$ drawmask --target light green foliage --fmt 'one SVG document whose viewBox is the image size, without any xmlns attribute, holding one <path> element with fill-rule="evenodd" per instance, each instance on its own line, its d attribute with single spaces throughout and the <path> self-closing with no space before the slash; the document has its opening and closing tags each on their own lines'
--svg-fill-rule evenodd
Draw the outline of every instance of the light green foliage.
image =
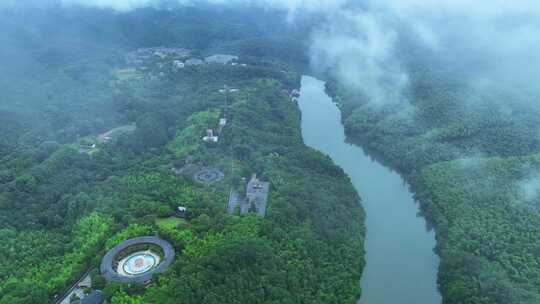
<svg viewBox="0 0 540 304">
<path fill-rule="evenodd" d="M 140 296 L 130 296 L 124 292 L 117 292 L 112 298 L 110 303 L 113 304 L 144 304 L 147 302 L 144 302 Z"/>
<path fill-rule="evenodd" d="M 106 243 L 105 246 L 106 249 L 109 250 L 120 243 L 124 241 L 135 237 L 144 236 L 148 236 L 152 234 L 152 227 L 138 224 L 132 224 L 127 227 L 118 233 L 114 236 L 109 238 Z"/>
<path fill-rule="evenodd" d="M 77 276 L 83 273 L 86 269 L 86 264 L 93 255 L 97 253 L 105 240 L 109 237 L 111 221 L 110 219 L 94 213 L 83 219 L 76 225 L 74 232 L 72 245 L 73 251 L 62 257 L 57 265 L 43 265 L 37 272 L 32 274 L 33 278 L 40 282 L 48 282 L 48 288 L 53 289 L 60 290 L 66 286 Z"/>
<path fill-rule="evenodd" d="M 172 153 L 178 158 L 184 158 L 189 155 L 195 154 L 203 143 L 202 138 L 204 136 L 207 129 L 215 129 L 218 124 L 219 116 L 219 112 L 214 110 L 215 111 L 205 111 L 194 114 L 188 118 L 187 123 L 188 127 L 184 128 L 174 139 L 168 146 Z"/>
<path fill-rule="evenodd" d="M 4 281 L 10 276 L 15 276 L 29 267 L 29 265 L 36 265 L 52 256 L 58 255 L 64 252 L 63 242 L 65 242 L 65 236 L 43 231 L 34 231 L 20 232 L 10 229 L 2 229 L 0 232 L 0 255 L 4 257 L 0 262 L 0 280 Z M 35 252 L 36 247 L 40 249 L 38 252 Z"/>
<path fill-rule="evenodd" d="M 162 218 L 156 219 L 156 224 L 160 229 L 167 230 L 171 230 L 187 224 L 185 220 L 175 217 L 170 217 L 166 218 Z"/>
<path fill-rule="evenodd" d="M 36 264 L 26 264 L 19 268 L 7 285 L 0 288 L 0 303 L 9 303 L 11 298 L 16 304 L 18 300 L 13 299 L 19 291 L 18 287 L 12 288 L 20 283 L 23 288 L 24 284 L 35 285 L 36 290 L 39 294 L 43 295 L 49 292 L 60 292 L 81 275 L 87 268 L 89 261 L 100 249 L 106 239 L 109 235 L 111 223 L 111 219 L 94 213 L 80 220 L 76 225 L 72 235 L 71 250 L 62 256 L 58 256 L 57 253 L 45 257 Z M 30 293 L 26 296 L 30 297 L 34 293 Z M 22 303 L 36 303 L 23 301 Z"/>
<path fill-rule="evenodd" d="M 127 192 L 131 194 L 138 194 L 146 196 L 156 200 L 160 200 L 173 203 L 180 202 L 185 202 L 186 204 L 193 205 L 197 199 L 198 196 L 194 190 L 186 185 L 184 180 L 179 179 L 169 174 L 157 173 L 149 173 L 147 174 L 137 174 L 124 177 L 121 182 Z"/>
</svg>

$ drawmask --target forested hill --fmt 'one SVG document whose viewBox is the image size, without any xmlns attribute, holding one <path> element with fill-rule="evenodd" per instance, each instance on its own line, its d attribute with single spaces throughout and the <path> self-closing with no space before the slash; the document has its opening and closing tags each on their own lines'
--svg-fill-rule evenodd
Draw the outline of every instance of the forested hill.
<svg viewBox="0 0 540 304">
<path fill-rule="evenodd" d="M 92 288 L 102 290 L 107 303 L 354 303 L 360 294 L 359 280 L 363 266 L 363 215 L 358 196 L 346 175 L 326 157 L 303 145 L 300 129 L 300 112 L 288 93 L 299 86 L 299 76 L 273 49 L 269 55 L 261 41 L 280 39 L 276 31 L 255 39 L 263 27 L 254 27 L 253 23 L 275 22 L 273 18 L 258 20 L 248 18 L 235 30 L 218 23 L 220 12 L 211 12 L 196 30 L 188 17 L 204 11 L 179 12 L 187 17 L 174 28 L 175 34 L 152 42 L 152 34 L 126 26 L 122 43 L 101 34 L 99 24 L 131 20 L 131 26 L 158 12 L 142 10 L 122 17 L 104 15 L 97 19 L 93 12 L 83 10 L 54 16 L 60 23 L 78 17 L 86 30 L 70 29 L 65 34 L 38 24 L 47 22 L 46 12 L 36 11 L 25 29 L 10 27 L 8 31 L 27 31 L 27 40 L 18 34 L 2 36 L 5 40 L 19 39 L 23 42 L 43 47 L 28 50 L 19 57 L 36 59 L 29 69 L 41 69 L 44 73 L 2 74 L 2 86 L 8 90 L 1 105 L 0 162 L 0 304 L 52 303 L 89 269 L 93 282 Z M 106 251 L 127 238 L 155 234 L 169 241 L 176 250 L 175 263 L 148 286 L 104 282 L 97 268 Z M 173 40 L 176 48 L 188 48 L 192 58 L 199 58 L 223 47 L 239 57 L 237 64 L 206 64 L 178 67 L 170 57 L 153 56 L 143 65 L 129 65 L 124 58 L 139 47 L 159 47 L 162 40 Z M 266 216 L 227 214 L 227 204 L 230 190 L 245 187 L 245 180 L 255 173 L 271 185 Z M 224 179 L 208 186 L 194 181 L 192 170 L 214 168 L 224 173 Z M 71 30 L 99 38 L 100 52 L 80 53 L 82 44 L 69 34 Z M 217 144 L 202 141 L 207 129 L 216 127 L 221 117 L 228 117 Z M 50 41 L 71 41 L 73 48 L 61 49 L 62 43 L 46 43 L 42 34 L 48 31 Z M 209 45 L 221 31 L 227 31 L 226 43 Z M 180 204 L 188 209 L 187 218 L 181 219 L 174 214 Z M 2 12 L 7 15 L 0 22 L 7 25 L 20 15 Z M 294 44 L 284 44 L 287 54 L 296 50 Z M 228 16 L 236 21 L 246 15 Z M 199 36 L 203 28 L 209 36 Z M 17 67 L 14 62 L 5 69 Z M 60 55 L 64 51 L 74 56 Z"/>
<path fill-rule="evenodd" d="M 365 148 L 371 155 L 399 171 L 412 185 L 422 206 L 423 212 L 436 228 L 437 251 L 442 258 L 438 279 L 445 303 L 453 304 L 472 303 L 540 303 L 540 218 L 538 160 L 540 154 L 539 111 L 534 105 L 534 95 L 525 98 L 514 89 L 509 90 L 502 85 L 493 91 L 476 90 L 469 84 L 463 74 L 440 71 L 431 67 L 416 66 L 411 73 L 411 86 L 407 98 L 409 102 L 375 105 L 368 101 L 362 93 L 345 89 L 335 82 L 329 82 L 327 89 L 341 106 L 347 134 L 350 139 Z"/>
<path fill-rule="evenodd" d="M 33 142 L 45 140 L 63 142 L 70 142 L 78 135 L 82 136 L 106 130 L 124 118 L 116 116 L 114 96 L 109 88 L 110 67 L 124 64 L 123 56 L 126 52 L 143 47 L 180 47 L 194 49 L 202 55 L 209 55 L 217 53 L 231 53 L 248 57 L 252 56 L 262 59 L 278 58 L 286 63 L 301 66 L 308 65 L 304 51 L 306 47 L 303 38 L 314 21 L 297 22 L 292 28 L 285 21 L 284 12 L 222 6 L 208 6 L 169 10 L 140 9 L 129 13 L 119 14 L 112 11 L 76 8 L 66 9 L 42 9 L 0 10 L 0 86 L 3 90 L 0 114 L 4 123 L 0 125 L 2 133 L 12 137 L 0 140 L 0 155 L 13 150 L 15 140 Z M 22 137 L 19 131 L 33 126 L 33 132 L 26 132 Z"/>
</svg>

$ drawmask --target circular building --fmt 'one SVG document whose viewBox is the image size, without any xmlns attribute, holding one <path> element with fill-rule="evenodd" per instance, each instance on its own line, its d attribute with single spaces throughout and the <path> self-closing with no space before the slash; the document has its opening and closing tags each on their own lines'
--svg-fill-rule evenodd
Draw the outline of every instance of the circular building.
<svg viewBox="0 0 540 304">
<path fill-rule="evenodd" d="M 209 168 L 205 168 L 195 173 L 194 177 L 195 181 L 196 181 L 203 184 L 209 184 L 217 182 L 223 179 L 224 175 L 220 170 L 216 169 Z"/>
<path fill-rule="evenodd" d="M 155 237 L 137 237 L 123 242 L 113 248 L 103 257 L 100 268 L 101 273 L 107 281 L 129 283 L 145 283 L 152 280 L 153 274 L 165 271 L 170 265 L 174 258 L 174 249 L 170 243 L 162 239 Z"/>
</svg>

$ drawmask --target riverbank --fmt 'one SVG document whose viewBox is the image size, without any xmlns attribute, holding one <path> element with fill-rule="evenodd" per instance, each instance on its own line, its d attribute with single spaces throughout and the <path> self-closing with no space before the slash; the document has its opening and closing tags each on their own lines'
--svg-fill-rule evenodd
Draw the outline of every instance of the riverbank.
<svg viewBox="0 0 540 304">
<path fill-rule="evenodd" d="M 348 140 L 364 148 L 366 152 L 395 170 L 410 184 L 415 196 L 419 200 L 422 213 L 435 229 L 437 242 L 436 250 L 441 259 L 437 281 L 445 302 L 451 304 L 474 303 L 540 303 L 540 293 L 537 288 L 540 284 L 540 214 L 534 200 L 523 195 L 526 186 L 534 188 L 534 175 L 539 170 L 538 155 L 533 145 L 519 139 L 525 131 L 517 120 L 510 124 L 500 117 L 494 116 L 481 110 L 462 113 L 457 117 L 450 115 L 456 108 L 461 109 L 459 99 L 441 99 L 434 93 L 428 100 L 373 107 L 332 84 L 326 89 L 340 105 Z M 474 131 L 479 125 L 490 124 L 489 130 Z"/>
</svg>

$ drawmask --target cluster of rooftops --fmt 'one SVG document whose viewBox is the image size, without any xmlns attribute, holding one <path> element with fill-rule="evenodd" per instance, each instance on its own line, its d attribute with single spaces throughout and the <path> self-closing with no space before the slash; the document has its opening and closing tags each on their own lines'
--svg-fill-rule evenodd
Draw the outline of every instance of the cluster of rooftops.
<svg viewBox="0 0 540 304">
<path fill-rule="evenodd" d="M 190 50 L 182 48 L 175 48 L 155 47 L 153 48 L 141 48 L 131 52 L 126 55 L 126 61 L 128 65 L 140 66 L 153 59 L 171 59 L 173 67 L 177 69 L 183 68 L 186 66 L 190 66 L 206 64 L 226 64 L 246 66 L 246 64 L 238 64 L 238 56 L 223 54 L 217 54 L 205 57 L 192 56 L 192 52 Z"/>
<path fill-rule="evenodd" d="M 207 129 L 206 134 L 207 135 L 202 138 L 204 142 L 213 142 L 215 143 L 219 141 L 219 136 L 226 125 L 227 123 L 227 119 L 225 118 L 220 118 L 219 123 L 217 128 L 217 132 L 214 132 L 214 129 Z"/>
</svg>

